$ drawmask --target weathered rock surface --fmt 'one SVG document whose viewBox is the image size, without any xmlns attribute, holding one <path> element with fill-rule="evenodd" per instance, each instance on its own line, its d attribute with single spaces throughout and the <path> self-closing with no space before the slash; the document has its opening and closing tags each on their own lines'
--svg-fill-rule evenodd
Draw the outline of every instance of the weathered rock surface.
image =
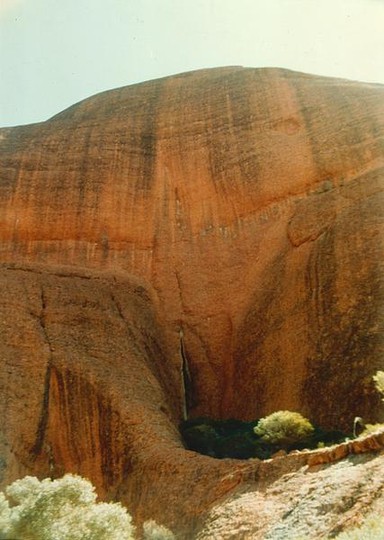
<svg viewBox="0 0 384 540">
<path fill-rule="evenodd" d="M 384 499 L 383 494 L 384 478 L 383 455 L 362 454 L 349 457 L 332 465 L 306 466 L 283 475 L 271 484 L 260 481 L 256 483 L 248 485 L 211 510 L 201 531 L 197 536 L 197 540 L 238 540 L 246 539 L 261 540 L 299 540 L 309 538 L 331 538 L 342 532 L 363 524 L 367 515 L 372 514 L 383 517 L 384 526 Z"/>
<path fill-rule="evenodd" d="M 326 428 L 349 429 L 356 414 L 373 423 L 384 419 L 381 403 L 370 376 L 383 366 L 383 272 L 382 201 L 384 162 L 384 87 L 312 76 L 276 69 L 223 68 L 181 75 L 107 92 L 88 99 L 41 124 L 0 130 L 0 284 L 0 360 L 3 484 L 27 473 L 60 475 L 63 471 L 77 471 L 95 482 L 103 496 L 121 498 L 131 509 L 137 521 L 153 517 L 187 536 L 200 526 L 203 511 L 263 471 L 270 484 L 302 458 L 289 456 L 273 463 L 219 461 L 184 450 L 176 426 L 183 414 L 252 419 L 279 409 L 298 410 Z"/>
</svg>

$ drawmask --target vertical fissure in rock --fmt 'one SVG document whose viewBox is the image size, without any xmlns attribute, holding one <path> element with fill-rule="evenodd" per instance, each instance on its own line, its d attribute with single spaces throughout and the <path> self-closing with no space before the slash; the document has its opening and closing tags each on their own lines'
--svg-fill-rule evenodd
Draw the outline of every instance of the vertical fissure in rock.
<svg viewBox="0 0 384 540">
<path fill-rule="evenodd" d="M 50 340 L 47 332 L 45 315 L 47 303 L 44 288 L 41 286 L 41 309 L 39 319 L 39 321 L 45 341 L 49 349 L 49 356 L 44 379 L 44 386 L 42 403 L 39 418 L 36 434 L 35 442 L 32 448 L 32 455 L 37 456 L 40 454 L 43 446 L 46 431 L 48 423 L 49 413 L 50 388 L 52 365 L 52 356 L 53 352 Z"/>
<path fill-rule="evenodd" d="M 112 302 L 113 306 L 114 305 L 117 312 L 120 318 L 126 327 L 128 325 L 124 315 L 122 308 L 120 304 L 112 291 L 111 290 L 110 294 Z"/>
<path fill-rule="evenodd" d="M 35 456 L 39 455 L 42 449 L 44 441 L 46 431 L 48 423 L 49 411 L 50 389 L 51 373 L 52 367 L 49 361 L 45 374 L 44 385 L 43 397 L 40 415 L 37 429 L 36 434 L 35 442 L 32 449 L 32 454 Z"/>
<path fill-rule="evenodd" d="M 183 419 L 187 420 L 189 415 L 189 411 L 191 407 L 192 399 L 192 381 L 190 372 L 189 367 L 188 359 L 184 343 L 184 336 L 182 328 L 180 328 L 179 333 L 180 345 L 181 367 L 182 394 L 183 410 Z"/>
</svg>

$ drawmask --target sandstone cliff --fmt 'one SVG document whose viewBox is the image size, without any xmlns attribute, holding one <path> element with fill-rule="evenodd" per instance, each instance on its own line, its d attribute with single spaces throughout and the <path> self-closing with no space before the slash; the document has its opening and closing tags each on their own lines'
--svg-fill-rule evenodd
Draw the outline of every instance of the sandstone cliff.
<svg viewBox="0 0 384 540">
<path fill-rule="evenodd" d="M 200 525 L 203 510 L 250 479 L 261 464 L 210 459 L 184 450 L 176 427 L 183 414 L 252 419 L 279 409 L 298 410 L 324 427 L 349 429 L 356 414 L 372 422 L 383 420 L 383 408 L 371 382 L 372 373 L 382 368 L 383 256 L 382 218 L 384 87 L 312 76 L 278 69 L 220 68 L 166 78 L 99 94 L 40 124 L 0 130 L 0 249 L 2 294 L 0 300 L 1 416 L 4 428 L 0 439 L 4 484 L 28 472 L 58 475 L 70 469 L 90 478 L 105 497 L 118 497 L 128 504 L 138 522 L 151 516 L 188 535 Z"/>
</svg>

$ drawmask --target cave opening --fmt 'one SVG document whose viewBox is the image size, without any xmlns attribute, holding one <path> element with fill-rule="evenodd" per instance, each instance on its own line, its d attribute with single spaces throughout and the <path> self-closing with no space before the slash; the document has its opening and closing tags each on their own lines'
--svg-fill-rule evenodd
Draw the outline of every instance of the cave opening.
<svg viewBox="0 0 384 540">
<path fill-rule="evenodd" d="M 267 440 L 255 431 L 261 419 L 256 419 L 248 421 L 235 418 L 215 419 L 208 416 L 194 416 L 190 414 L 193 403 L 193 382 L 189 366 L 189 358 L 185 347 L 183 330 L 180 328 L 179 335 L 183 400 L 183 420 L 179 425 L 179 431 L 185 448 L 217 459 L 238 459 L 243 460 L 253 458 L 268 459 L 279 453 L 287 453 L 294 450 L 314 449 L 341 443 L 354 435 L 338 430 L 327 430 L 307 422 L 311 427 L 311 432 L 294 440 L 286 441 Z M 280 413 L 297 414 L 290 411 L 279 411 Z"/>
<path fill-rule="evenodd" d="M 275 455 L 283 455 L 294 450 L 315 449 L 342 443 L 348 438 L 352 438 L 354 434 L 335 430 L 325 430 L 318 426 L 313 426 L 313 431 L 307 436 L 296 441 L 292 441 L 288 444 L 278 441 L 273 442 L 267 441 L 261 436 L 255 433 L 254 429 L 259 423 L 259 418 L 249 422 L 236 419 L 219 420 L 206 417 L 198 417 L 185 420 L 179 425 L 180 434 L 186 449 L 218 459 L 235 459 L 244 460 L 252 458 L 269 459 Z"/>
</svg>

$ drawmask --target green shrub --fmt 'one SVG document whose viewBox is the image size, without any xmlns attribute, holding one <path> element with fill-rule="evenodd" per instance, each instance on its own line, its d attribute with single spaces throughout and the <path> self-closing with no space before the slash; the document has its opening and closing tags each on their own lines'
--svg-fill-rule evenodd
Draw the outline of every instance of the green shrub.
<svg viewBox="0 0 384 540">
<path fill-rule="evenodd" d="M 45 479 L 41 481 L 34 477 L 28 476 L 14 482 L 6 488 L 5 493 L 0 493 L 0 539 L 17 538 L 26 540 L 132 540 L 133 528 L 130 515 L 119 503 L 96 503 L 96 496 L 94 488 L 90 482 L 78 476 L 68 474 L 57 480 Z"/>
<path fill-rule="evenodd" d="M 216 450 L 218 435 L 214 427 L 205 422 L 203 423 L 189 426 L 187 423 L 182 429 L 182 435 L 188 449 L 207 455 L 214 457 L 216 456 Z"/>
<path fill-rule="evenodd" d="M 365 427 L 364 431 L 360 434 L 363 436 L 368 435 L 372 433 L 374 433 L 383 428 L 384 428 L 384 424 L 382 423 L 377 423 L 375 424 L 366 424 Z"/>
<path fill-rule="evenodd" d="M 376 389 L 381 393 L 383 397 L 383 402 L 384 400 L 384 371 L 377 371 L 376 375 L 373 376 L 373 379 L 375 383 Z"/>
<path fill-rule="evenodd" d="M 254 435 L 253 428 L 257 421 L 247 422 L 235 419 L 217 420 L 209 418 L 195 418 L 182 422 L 180 426 L 180 432 L 187 448 L 199 453 L 220 459 L 224 458 L 243 459 L 251 458 L 257 456 L 263 458 L 269 457 L 269 453 L 264 452 L 265 443 L 260 444 L 261 441 Z"/>
<path fill-rule="evenodd" d="M 308 438 L 313 434 L 314 428 L 310 422 L 299 413 L 288 411 L 278 411 L 260 420 L 253 431 L 266 442 L 278 445 L 283 448 L 287 448 Z"/>
</svg>

